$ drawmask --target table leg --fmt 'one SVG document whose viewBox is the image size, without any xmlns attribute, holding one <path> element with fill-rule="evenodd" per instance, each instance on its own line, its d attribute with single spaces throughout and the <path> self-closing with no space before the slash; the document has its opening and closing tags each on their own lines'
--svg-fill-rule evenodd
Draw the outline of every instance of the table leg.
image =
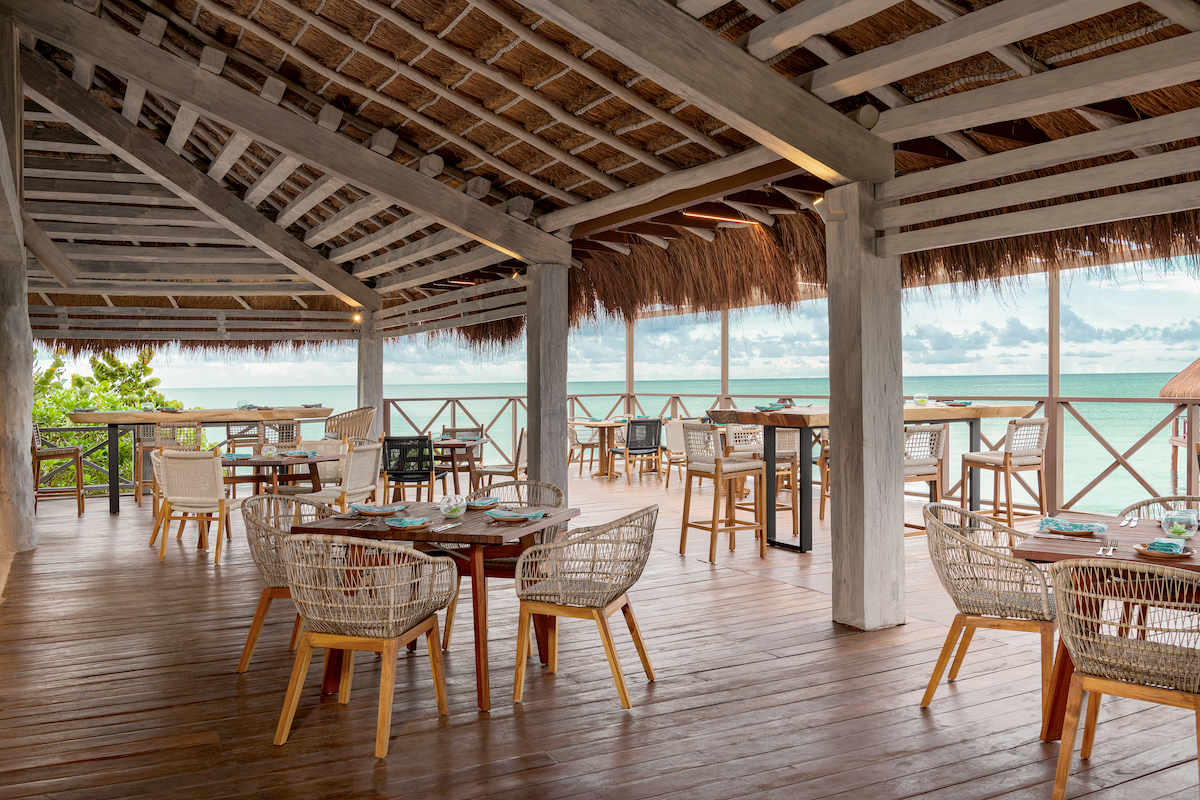
<svg viewBox="0 0 1200 800">
<path fill-rule="evenodd" d="M 120 466 L 119 447 L 120 427 L 116 424 L 109 424 L 107 432 L 108 484 L 109 506 L 110 514 L 117 515 L 120 511 L 120 502 L 119 473 Z"/>
<path fill-rule="evenodd" d="M 486 577 L 484 573 L 484 549 L 482 545 L 471 544 L 471 571 L 472 600 L 476 665 L 478 706 L 483 711 L 490 711 L 490 696 L 487 639 L 487 594 Z"/>
<path fill-rule="evenodd" d="M 319 492 L 321 489 L 321 483 L 316 463 L 309 463 L 309 470 L 311 483 L 314 492 Z"/>
<path fill-rule="evenodd" d="M 459 479 L 459 458 L 457 449 L 450 449 L 450 461 L 453 485 L 455 494 L 461 494 Z M 432 486 L 430 492 L 430 500 L 432 500 Z"/>
<path fill-rule="evenodd" d="M 798 552 L 809 552 L 812 548 L 812 465 L 811 450 L 812 428 L 800 428 L 798 439 L 800 451 L 798 455 L 798 488 L 800 537 L 798 544 L 776 539 L 775 489 L 776 485 L 776 428 L 772 426 L 764 426 L 764 456 L 767 473 L 768 500 L 765 504 L 768 510 L 767 523 L 767 545 Z"/>
<path fill-rule="evenodd" d="M 980 471 L 976 468 L 969 468 L 969 509 L 973 511 L 979 511 L 981 503 L 980 492 Z M 969 433 L 969 452 L 979 452 L 981 448 L 981 419 L 968 419 Z M 963 475 L 964 485 L 961 491 L 967 491 L 968 476 Z"/>
<path fill-rule="evenodd" d="M 468 474 L 468 491 L 472 492 L 476 489 L 475 468 L 475 463 L 473 455 L 474 447 L 468 447 L 466 451 Z"/>
<path fill-rule="evenodd" d="M 1051 678 L 1050 697 L 1046 705 L 1046 712 L 1040 737 L 1043 741 L 1050 742 L 1060 740 L 1062 737 L 1067 703 L 1071 678 L 1075 670 L 1073 662 L 1060 636 L 1057 648 Z"/>
<path fill-rule="evenodd" d="M 599 428 L 599 453 L 598 455 L 599 467 L 598 471 L 592 473 L 592 477 L 611 477 L 611 454 L 609 450 L 608 428 Z"/>
</svg>

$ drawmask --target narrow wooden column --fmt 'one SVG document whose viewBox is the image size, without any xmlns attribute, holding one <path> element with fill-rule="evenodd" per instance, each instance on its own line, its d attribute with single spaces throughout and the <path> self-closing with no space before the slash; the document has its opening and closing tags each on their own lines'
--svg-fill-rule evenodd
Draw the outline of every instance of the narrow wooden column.
<svg viewBox="0 0 1200 800">
<path fill-rule="evenodd" d="M 1061 396 L 1061 360 L 1060 337 L 1061 331 L 1060 298 L 1060 272 L 1051 270 L 1047 272 L 1048 290 L 1048 394 L 1043 411 L 1049 420 L 1049 433 L 1047 447 L 1044 457 L 1048 511 L 1052 514 L 1059 510 L 1065 498 L 1063 489 L 1064 467 L 1064 413 L 1059 403 Z"/>
<path fill-rule="evenodd" d="M 901 281 L 899 257 L 878 257 L 875 252 L 873 185 L 859 182 L 834 188 L 825 194 L 828 209 L 827 244 L 830 350 L 832 488 L 833 620 L 866 631 L 905 623 L 904 585 L 901 303 Z"/>
<path fill-rule="evenodd" d="M 383 340 L 372 337 L 372 312 L 360 308 L 361 324 L 358 343 L 357 375 L 358 407 L 373 406 L 377 409 L 369 433 L 370 438 L 375 439 L 381 434 L 383 427 Z"/>
<path fill-rule="evenodd" d="M 625 330 L 626 347 L 625 354 L 625 389 L 624 412 L 631 415 L 635 413 L 634 395 L 635 391 L 635 378 L 634 374 L 635 358 L 635 347 L 634 330 L 635 320 L 631 319 L 626 321 Z"/>
<path fill-rule="evenodd" d="M 23 551 L 35 548 L 31 451 L 33 391 L 32 379 L 33 347 L 28 315 L 26 270 L 20 215 L 21 200 L 22 118 L 23 99 L 19 66 L 18 32 L 10 16 L 0 16 L 0 424 L 0 551 Z"/>
<path fill-rule="evenodd" d="M 568 266 L 554 264 L 539 264 L 528 267 L 529 282 L 527 308 L 527 401 L 528 475 L 530 479 L 548 482 L 567 492 L 567 461 L 569 449 L 566 425 L 567 413 Z"/>
<path fill-rule="evenodd" d="M 730 350 L 729 327 L 729 311 L 726 309 L 721 311 L 720 324 L 720 396 L 717 404 L 717 408 L 730 408 L 735 407 L 729 396 L 730 391 L 729 384 L 729 360 Z"/>
</svg>

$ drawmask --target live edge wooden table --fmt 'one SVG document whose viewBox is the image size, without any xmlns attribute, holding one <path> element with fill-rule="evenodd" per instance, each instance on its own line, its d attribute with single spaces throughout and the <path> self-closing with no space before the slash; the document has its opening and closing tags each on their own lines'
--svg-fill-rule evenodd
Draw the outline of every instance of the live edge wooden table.
<svg viewBox="0 0 1200 800">
<path fill-rule="evenodd" d="M 1109 525 L 1107 531 L 1088 537 L 1043 538 L 1034 536 L 1026 537 L 1013 551 L 1013 556 L 1031 561 L 1044 563 L 1083 558 L 1099 558 L 1097 552 L 1104 539 L 1117 539 L 1117 547 L 1111 560 L 1158 564 L 1186 570 L 1200 572 L 1200 557 L 1194 556 L 1184 559 L 1165 560 L 1141 557 L 1133 548 L 1133 544 L 1145 544 L 1163 535 L 1159 522 L 1155 520 L 1141 520 L 1135 528 L 1119 527 L 1120 518 L 1102 515 L 1064 512 L 1056 516 L 1074 521 L 1098 521 Z M 1050 696 L 1040 738 L 1048 742 L 1061 740 L 1071 679 L 1074 672 L 1073 662 L 1060 637 L 1056 652 L 1051 679 Z"/>
<path fill-rule="evenodd" d="M 622 421 L 607 420 L 589 421 L 591 420 L 574 423 L 585 427 L 599 430 L 599 470 L 592 473 L 592 477 L 616 478 L 621 476 L 621 472 L 615 470 L 612 449 L 614 445 L 614 429 L 626 427 L 627 423 Z"/>
<path fill-rule="evenodd" d="M 222 466 L 235 468 L 240 467 L 271 468 L 270 474 L 257 474 L 250 476 L 226 476 L 225 484 L 252 483 L 256 486 L 269 482 L 272 495 L 277 493 L 281 477 L 279 470 L 299 466 L 308 465 L 308 472 L 303 474 L 299 473 L 283 476 L 284 483 L 298 482 L 307 478 L 311 483 L 313 492 L 319 492 L 322 486 L 317 466 L 318 463 L 341 460 L 345 457 L 340 455 L 308 456 L 290 456 L 276 455 L 272 456 L 255 456 L 240 458 L 222 458 Z"/>
<path fill-rule="evenodd" d="M 776 539 L 776 521 L 774 513 L 768 513 L 765 524 L 767 545 L 800 552 L 809 552 L 812 548 L 812 459 L 806 456 L 805 444 L 812 441 L 812 429 L 829 427 L 829 406 L 795 406 L 771 412 L 742 409 L 711 409 L 706 413 L 714 423 L 760 425 L 764 431 L 763 438 L 767 496 L 774 497 L 776 490 L 776 428 L 800 429 L 801 452 L 798 461 L 799 470 L 800 534 L 798 544 Z M 966 422 L 969 427 L 969 448 L 972 452 L 979 451 L 981 443 L 981 420 L 985 418 L 1021 418 L 1033 410 L 1033 405 L 988 405 L 950 406 L 934 403 L 922 406 L 905 403 L 903 419 L 905 423 L 929 423 Z M 980 486 L 978 470 L 973 468 L 969 478 L 970 508 L 976 510 L 980 507 Z"/>
<path fill-rule="evenodd" d="M 153 424 L 198 422 L 205 423 L 252 422 L 278 420 L 324 419 L 332 413 L 332 408 L 276 407 L 264 409 L 188 409 L 177 412 L 145 411 L 99 411 L 70 413 L 67 417 L 76 424 L 106 424 L 108 428 L 107 452 L 108 458 L 108 489 L 110 514 L 119 514 L 119 458 L 118 443 L 121 425 Z"/>
<path fill-rule="evenodd" d="M 458 522 L 457 527 L 435 532 L 430 529 L 414 532 L 389 527 L 379 518 L 357 517 L 342 515 L 293 526 L 290 533 L 326 534 L 405 541 L 428 542 L 435 545 L 452 544 L 469 544 L 469 574 L 471 581 L 478 705 L 481 711 L 490 711 L 490 699 L 487 630 L 487 589 L 484 562 L 487 558 L 513 557 L 534 543 L 534 534 L 547 528 L 559 525 L 579 515 L 579 509 L 546 508 L 547 516 L 521 525 L 492 524 L 483 511 L 469 510 L 463 517 L 452 520 L 443 518 L 436 503 L 408 502 L 402 513 L 408 517 L 430 517 L 433 521 L 431 528 Z M 327 659 L 322 687 L 324 693 L 337 691 L 342 651 L 331 651 Z"/>
</svg>

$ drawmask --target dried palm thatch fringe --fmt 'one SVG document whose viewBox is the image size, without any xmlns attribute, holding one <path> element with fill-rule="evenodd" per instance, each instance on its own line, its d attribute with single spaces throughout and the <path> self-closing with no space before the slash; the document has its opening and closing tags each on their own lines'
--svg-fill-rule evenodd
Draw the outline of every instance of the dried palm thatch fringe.
<svg viewBox="0 0 1200 800">
<path fill-rule="evenodd" d="M 1168 381 L 1159 392 L 1160 397 L 1195 397 L 1200 396 L 1200 359 L 1198 359 Z"/>
</svg>

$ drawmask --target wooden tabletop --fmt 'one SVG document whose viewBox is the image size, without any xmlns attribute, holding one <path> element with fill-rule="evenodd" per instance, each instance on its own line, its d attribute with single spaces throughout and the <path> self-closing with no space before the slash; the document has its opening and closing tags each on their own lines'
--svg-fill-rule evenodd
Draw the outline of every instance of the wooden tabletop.
<svg viewBox="0 0 1200 800">
<path fill-rule="evenodd" d="M 255 456 L 239 458 L 222 458 L 222 465 L 228 467 L 244 466 L 265 467 L 281 467 L 342 460 L 346 456 L 338 455 L 326 455 L 293 457 L 278 455 L 274 456 Z"/>
<path fill-rule="evenodd" d="M 431 517 L 430 528 L 418 531 L 390 527 L 379 517 L 341 515 L 293 526 L 290 533 L 328 534 L 393 540 L 492 545 L 507 544 L 528 535 L 565 522 L 579 515 L 580 509 L 531 507 L 530 510 L 544 510 L 549 512 L 545 517 L 522 525 L 493 524 L 482 510 L 469 510 L 459 519 L 445 519 L 436 504 L 424 502 L 408 502 L 403 510 L 388 516 L 403 517 Z M 436 532 L 432 528 L 451 523 L 459 523 L 456 527 Z M 355 524 L 365 527 L 351 529 Z"/>
<path fill-rule="evenodd" d="M 1095 521 L 1106 523 L 1109 527 L 1107 531 L 1083 537 L 1045 538 L 1030 536 L 1013 549 L 1014 556 L 1036 562 L 1053 562 L 1073 559 L 1099 557 L 1097 552 L 1102 542 L 1107 539 L 1117 539 L 1117 547 L 1112 558 L 1143 563 L 1154 563 L 1187 570 L 1200 572 L 1200 557 L 1195 555 L 1184 559 L 1160 559 L 1141 556 L 1133 548 L 1134 544 L 1144 545 L 1164 535 L 1158 520 L 1141 520 L 1135 528 L 1119 527 L 1120 518 L 1111 516 L 1076 512 L 1064 512 L 1056 516 L 1078 522 Z M 1196 549 L 1195 539 L 1186 541 L 1185 545 Z"/>
<path fill-rule="evenodd" d="M 597 428 L 620 427 L 626 426 L 627 422 L 614 420 L 603 420 L 593 421 L 589 420 L 587 421 L 579 421 L 574 423 L 590 428 Z"/>
<path fill-rule="evenodd" d="M 131 424 L 217 422 L 248 422 L 259 421 L 327 418 L 332 412 L 333 408 L 276 407 L 265 409 L 185 409 L 178 412 L 146 411 L 141 410 L 76 412 L 67 415 L 72 422 L 80 424 Z"/>
<path fill-rule="evenodd" d="M 787 428 L 816 427 L 829 427 L 829 405 L 810 406 L 800 406 L 774 411 L 759 411 L 755 409 L 710 409 L 706 415 L 716 423 L 753 424 Z M 921 406 L 911 403 L 904 403 L 904 422 L 928 422 L 1005 417 L 1020 418 L 1033 411 L 1034 405 L 994 405 L 948 406 L 937 402 Z"/>
<path fill-rule="evenodd" d="M 487 444 L 491 441 L 487 438 L 475 440 L 453 439 L 433 439 L 433 446 L 436 448 L 441 447 L 454 449 L 455 448 L 461 448 L 477 446 Z"/>
</svg>

